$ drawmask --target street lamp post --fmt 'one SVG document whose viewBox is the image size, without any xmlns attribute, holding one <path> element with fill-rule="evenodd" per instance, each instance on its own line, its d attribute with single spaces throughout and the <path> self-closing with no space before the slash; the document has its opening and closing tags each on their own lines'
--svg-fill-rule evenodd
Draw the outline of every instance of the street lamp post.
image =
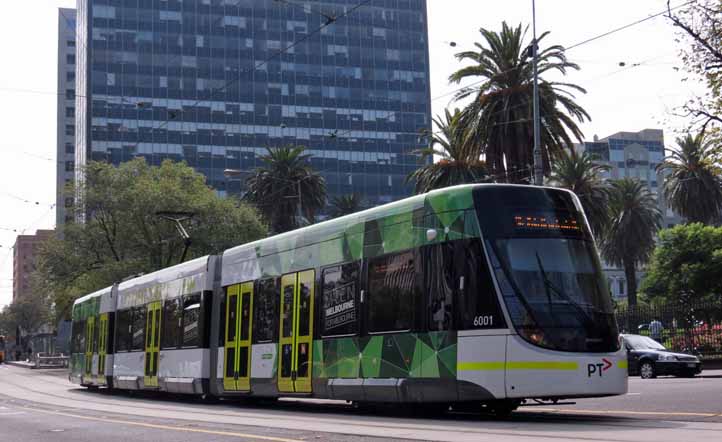
<svg viewBox="0 0 722 442">
<path fill-rule="evenodd" d="M 539 186 L 543 184 L 543 162 L 542 153 L 540 145 L 540 119 L 539 102 L 538 79 L 538 47 L 536 33 L 536 23 L 535 0 L 532 0 L 533 24 L 533 39 L 532 43 L 533 65 L 533 110 L 534 142 L 533 156 L 534 166 L 534 184 Z"/>
</svg>

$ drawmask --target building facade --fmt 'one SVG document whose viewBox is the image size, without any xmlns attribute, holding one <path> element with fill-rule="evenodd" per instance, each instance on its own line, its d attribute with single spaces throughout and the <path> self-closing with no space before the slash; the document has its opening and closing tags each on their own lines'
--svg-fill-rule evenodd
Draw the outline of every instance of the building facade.
<svg viewBox="0 0 722 442">
<path fill-rule="evenodd" d="M 208 177 L 208 183 L 222 194 L 242 192 L 242 183 L 224 177 L 224 169 L 253 170 L 268 147 L 303 144 L 310 150 L 312 166 L 326 177 L 329 196 L 358 193 L 372 206 L 407 196 L 413 190 L 404 178 L 420 164 L 413 151 L 420 147 L 419 130 L 430 128 L 429 69 L 426 0 L 375 0 L 359 7 L 360 0 L 283 1 L 269 0 L 170 0 L 139 2 L 135 0 L 78 0 L 78 32 L 76 164 L 80 166 L 93 159 L 117 164 L 141 156 L 154 165 L 165 159 L 184 161 Z"/>
<path fill-rule="evenodd" d="M 34 271 L 36 263 L 36 254 L 40 245 L 55 234 L 55 230 L 37 230 L 35 235 L 18 235 L 14 246 L 13 259 L 13 301 L 30 292 L 30 275 Z"/>
<path fill-rule="evenodd" d="M 58 13 L 58 29 L 57 118 L 56 211 L 56 226 L 61 226 L 73 216 L 67 213 L 67 209 L 72 203 L 72 195 L 67 194 L 66 187 L 73 179 L 75 167 L 75 103 L 76 49 L 75 30 L 76 26 L 75 9 L 59 8 Z"/>
<path fill-rule="evenodd" d="M 594 155 L 597 163 L 607 165 L 610 169 L 602 175 L 604 179 L 617 179 L 628 178 L 637 179 L 646 184 L 656 197 L 663 216 L 662 228 L 670 228 L 684 221 L 670 209 L 664 197 L 663 190 L 664 175 L 656 169 L 664 161 L 665 153 L 665 148 L 663 131 L 658 129 L 645 129 L 638 132 L 619 132 L 604 138 L 584 143 L 580 147 Z M 605 263 L 604 268 L 613 296 L 620 299 L 625 299 L 627 295 L 627 282 L 623 269 L 615 268 Z M 638 271 L 637 278 L 640 282 L 644 274 Z"/>
</svg>

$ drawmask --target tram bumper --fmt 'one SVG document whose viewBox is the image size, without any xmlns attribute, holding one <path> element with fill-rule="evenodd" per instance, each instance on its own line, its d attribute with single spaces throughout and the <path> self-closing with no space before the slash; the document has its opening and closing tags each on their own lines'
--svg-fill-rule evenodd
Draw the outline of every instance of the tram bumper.
<svg viewBox="0 0 722 442">
<path fill-rule="evenodd" d="M 554 351 L 533 346 L 516 335 L 508 335 L 507 340 L 506 383 L 506 396 L 510 398 L 575 398 L 608 396 L 625 394 L 628 389 L 627 360 L 626 352 L 622 349 L 616 352 L 602 353 L 574 353 Z"/>
</svg>

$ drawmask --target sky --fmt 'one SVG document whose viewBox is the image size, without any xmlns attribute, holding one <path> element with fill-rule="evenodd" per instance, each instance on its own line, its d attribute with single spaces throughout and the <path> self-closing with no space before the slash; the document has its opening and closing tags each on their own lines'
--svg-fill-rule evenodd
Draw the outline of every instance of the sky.
<svg viewBox="0 0 722 442">
<path fill-rule="evenodd" d="M 0 52 L 3 56 L 3 67 L 0 71 L 0 308 L 12 300 L 12 250 L 17 230 L 32 234 L 35 230 L 54 227 L 56 135 L 57 51 L 57 7 L 75 7 L 75 0 L 12 0 L 3 2 L 3 12 L 0 16 Z M 685 129 L 685 122 L 673 117 L 672 111 L 703 87 L 696 81 L 684 81 L 684 74 L 674 69 L 680 66 L 678 53 L 682 46 L 675 41 L 675 30 L 665 18 L 658 17 L 567 51 L 569 59 L 582 67 L 580 71 L 571 73 L 564 79 L 587 89 L 587 94 L 579 95 L 576 100 L 591 114 L 592 120 L 581 125 L 586 138 L 603 137 L 619 131 L 637 131 L 647 128 L 663 128 L 667 147 L 673 146 L 675 134 Z M 461 86 L 448 84 L 448 76 L 462 65 L 453 57 L 456 52 L 473 49 L 473 43 L 480 40 L 479 28 L 499 30 L 502 23 L 531 25 L 532 0 L 428 0 L 432 111 L 440 115 L 446 107 L 453 107 L 449 93 Z M 665 10 L 667 0 L 609 0 L 603 1 L 537 0 L 537 32 L 551 31 L 545 43 L 570 46 Z M 684 0 L 673 1 L 672 5 L 680 5 Z"/>
</svg>

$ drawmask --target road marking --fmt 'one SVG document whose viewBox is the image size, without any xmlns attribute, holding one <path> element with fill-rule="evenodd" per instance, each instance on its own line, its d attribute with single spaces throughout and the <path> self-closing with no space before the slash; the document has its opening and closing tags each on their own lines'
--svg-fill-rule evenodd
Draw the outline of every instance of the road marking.
<svg viewBox="0 0 722 442">
<path fill-rule="evenodd" d="M 167 425 L 154 424 L 131 421 L 117 419 L 101 418 L 73 414 L 69 413 L 39 409 L 25 406 L 25 409 L 37 412 L 68 417 L 80 419 L 134 426 L 156 429 L 178 431 L 223 436 L 279 442 L 302 442 L 300 440 L 252 434 L 191 428 Z"/>
<path fill-rule="evenodd" d="M 666 412 L 644 411 L 616 410 L 598 410 L 576 409 L 568 408 L 570 409 L 549 409 L 539 410 L 540 412 L 559 413 L 557 412 L 571 413 L 594 414 L 616 414 L 639 415 L 679 416 L 688 416 L 701 417 L 717 417 L 722 416 L 722 413 L 707 413 L 685 412 Z"/>
<path fill-rule="evenodd" d="M 2 412 L 4 413 L 0 413 L 0 416 L 10 416 L 26 414 L 25 412 Z"/>
</svg>

